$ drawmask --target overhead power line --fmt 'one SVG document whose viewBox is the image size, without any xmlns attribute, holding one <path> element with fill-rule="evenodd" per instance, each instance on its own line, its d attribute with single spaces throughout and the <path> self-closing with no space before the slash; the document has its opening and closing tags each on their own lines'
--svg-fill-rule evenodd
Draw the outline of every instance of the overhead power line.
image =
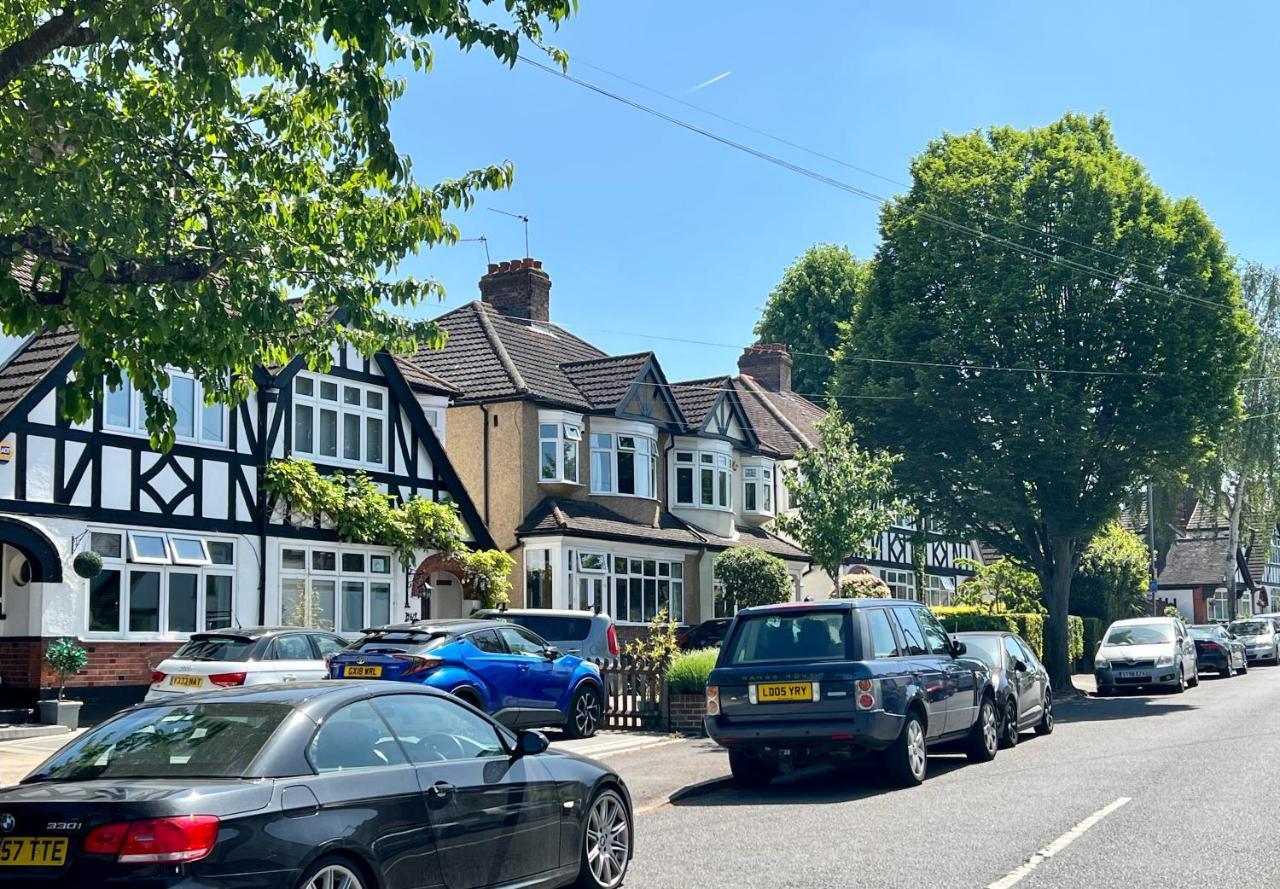
<svg viewBox="0 0 1280 889">
<path fill-rule="evenodd" d="M 635 100 L 520 54 L 521 61 L 537 69 L 719 143 L 818 182 L 882 205 L 890 202 L 886 197 L 744 144 L 697 125 L 673 116 Z M 1026 255 L 1042 259 L 1088 276 L 1113 282 L 1123 287 L 1148 292 L 1166 298 L 1170 297 L 1216 309 L 1234 311 L 1232 306 L 1212 300 L 1164 289 L 1131 279 L 1034 247 L 1028 246 L 921 209 L 911 209 L 911 214 L 955 231 L 995 243 Z"/>
</svg>

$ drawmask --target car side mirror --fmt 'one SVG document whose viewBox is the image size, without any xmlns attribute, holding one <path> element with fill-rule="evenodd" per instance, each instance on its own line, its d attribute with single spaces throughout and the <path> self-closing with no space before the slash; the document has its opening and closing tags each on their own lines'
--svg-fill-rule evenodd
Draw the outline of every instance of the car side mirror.
<svg viewBox="0 0 1280 889">
<path fill-rule="evenodd" d="M 554 661 L 562 656 L 562 653 L 557 647 L 549 646 L 544 649 L 544 655 L 548 661 Z"/>
<path fill-rule="evenodd" d="M 533 730 L 522 730 L 518 733 L 515 754 L 517 758 L 530 755 L 537 755 L 545 752 L 549 747 L 549 740 L 542 732 Z"/>
<path fill-rule="evenodd" d="M 1028 665 L 1023 661 L 1019 659 L 1015 661 L 1014 668 L 1015 672 L 1024 673 L 1028 671 Z"/>
<path fill-rule="evenodd" d="M 967 654 L 967 647 L 964 642 L 956 641 L 952 642 L 954 656 L 958 657 Z"/>
</svg>

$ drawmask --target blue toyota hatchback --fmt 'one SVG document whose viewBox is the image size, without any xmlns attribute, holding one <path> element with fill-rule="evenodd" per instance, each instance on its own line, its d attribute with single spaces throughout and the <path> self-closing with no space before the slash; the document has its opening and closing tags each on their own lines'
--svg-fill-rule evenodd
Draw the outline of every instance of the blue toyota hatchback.
<svg viewBox="0 0 1280 889">
<path fill-rule="evenodd" d="M 882 756 L 896 782 L 917 785 L 925 778 L 928 752 L 951 745 L 963 750 L 972 762 L 993 760 L 999 744 L 999 723 L 988 667 L 951 639 L 929 609 L 914 602 L 886 598 L 795 603 L 744 609 L 735 617 L 708 681 L 705 727 L 709 736 L 728 749 L 733 777 L 746 786 L 763 786 L 777 775 L 805 765 Z"/>
<path fill-rule="evenodd" d="M 598 667 L 575 656 L 563 654 L 526 628 L 484 620 L 459 619 L 414 622 L 367 629 L 359 640 L 329 659 L 329 678 L 387 680 L 418 683 L 446 691 L 482 710 L 510 728 L 561 727 L 570 738 L 593 736 L 603 719 L 605 702 L 604 685 Z"/>
</svg>

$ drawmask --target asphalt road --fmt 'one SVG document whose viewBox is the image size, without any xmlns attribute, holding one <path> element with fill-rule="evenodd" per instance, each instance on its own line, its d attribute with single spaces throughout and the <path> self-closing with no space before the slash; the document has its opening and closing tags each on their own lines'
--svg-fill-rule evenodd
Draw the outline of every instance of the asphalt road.
<svg viewBox="0 0 1280 889">
<path fill-rule="evenodd" d="M 885 785 L 874 767 L 810 770 L 777 781 L 765 791 L 728 789 L 681 801 L 640 816 L 637 825 L 637 852 L 627 882 L 629 889 L 832 887 L 982 887 L 1033 889 L 1056 887 L 1256 887 L 1280 880 L 1280 768 L 1280 668 L 1255 666 L 1245 677 L 1207 678 L 1186 693 L 1082 700 L 1059 705 L 1057 731 L 1047 738 L 1025 735 L 1017 748 L 1001 751 L 992 763 L 971 766 L 960 756 L 931 756 L 929 777 L 921 787 L 903 791 Z"/>
</svg>

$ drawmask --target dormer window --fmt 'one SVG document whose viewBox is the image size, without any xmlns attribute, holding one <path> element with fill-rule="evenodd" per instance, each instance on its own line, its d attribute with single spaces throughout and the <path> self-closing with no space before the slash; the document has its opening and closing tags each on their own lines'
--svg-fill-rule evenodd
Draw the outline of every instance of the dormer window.
<svg viewBox="0 0 1280 889">
<path fill-rule="evenodd" d="M 750 513 L 772 515 L 774 511 L 773 492 L 774 468 L 770 461 L 743 466 L 743 512 Z"/>
<path fill-rule="evenodd" d="M 579 460 L 582 429 L 580 416 L 551 411 L 542 411 L 539 415 L 539 481 L 543 483 L 579 484 Z"/>
</svg>

